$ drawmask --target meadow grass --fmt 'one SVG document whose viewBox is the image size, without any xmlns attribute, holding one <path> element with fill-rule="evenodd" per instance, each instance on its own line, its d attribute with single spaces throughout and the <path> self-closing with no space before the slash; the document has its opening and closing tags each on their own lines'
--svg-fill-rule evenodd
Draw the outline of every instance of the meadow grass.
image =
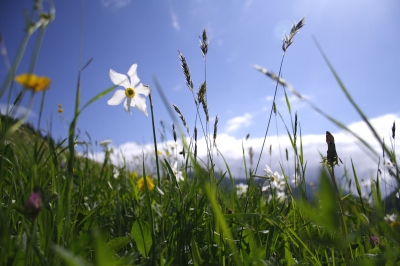
<svg viewBox="0 0 400 266">
<path fill-rule="evenodd" d="M 170 106 L 158 82 L 154 80 L 155 86 L 171 114 L 174 143 L 183 143 L 183 149 L 178 156 L 176 147 L 158 145 L 165 140 L 165 124 L 157 141 L 151 93 L 149 97 L 153 132 L 154 151 L 137 159 L 134 163 L 124 160 L 124 165 L 114 165 L 111 159 L 112 149 L 103 141 L 104 159 L 101 163 L 94 161 L 88 143 L 80 143 L 76 127 L 79 116 L 85 108 L 117 87 L 113 86 L 96 95 L 82 107 L 80 103 L 80 74 L 88 64 L 79 69 L 75 113 L 69 125 L 68 138 L 57 142 L 50 137 L 40 135 L 40 114 L 36 128 L 29 124 L 25 124 L 29 111 L 19 119 L 13 118 L 11 109 L 1 116 L 0 125 L 0 265 L 400 265 L 400 223 L 395 215 L 386 215 L 382 199 L 379 174 L 372 184 L 370 194 L 363 193 L 353 163 L 351 170 L 358 193 L 344 192 L 346 186 L 336 180 L 335 169 L 341 160 L 337 155 L 333 136 L 327 131 L 327 155 L 320 155 L 323 165 L 315 195 L 311 200 L 307 193 L 307 165 L 303 151 L 301 129 L 296 112 L 293 116 L 286 89 L 311 105 L 314 109 L 345 130 L 357 137 L 367 148 L 372 149 L 361 137 L 302 97 L 291 85 L 280 77 L 286 52 L 305 21 L 303 19 L 294 24 L 289 36 L 284 36 L 282 48 L 283 53 L 280 72 L 276 75 L 261 67 L 255 67 L 277 83 L 265 136 L 267 138 L 272 115 L 282 118 L 280 111 L 276 110 L 275 99 L 278 88 L 283 88 L 290 119 L 290 127 L 282 120 L 294 154 L 292 178 L 282 166 L 279 172 L 273 172 L 269 167 L 265 167 L 265 175 L 256 175 L 263 149 L 259 155 L 256 166 L 253 170 L 253 151 L 242 148 L 246 184 L 236 185 L 235 178 L 225 160 L 225 170 L 215 169 L 214 153 L 224 158 L 218 149 L 218 115 L 211 130 L 207 101 L 207 63 L 208 39 L 206 29 L 202 32 L 200 50 L 204 58 L 204 81 L 196 93 L 191 77 L 189 67 L 182 53 L 178 54 L 186 83 L 192 94 L 196 117 L 193 130 L 189 127 L 184 115 L 176 105 Z M 46 27 L 54 18 L 54 8 L 51 4 L 49 13 L 36 4 L 33 9 L 20 50 L 0 90 L 0 98 L 18 109 L 23 96 L 32 99 L 42 93 L 42 107 L 45 100 L 46 83 L 36 76 L 26 76 L 19 96 L 12 102 L 11 93 L 19 64 L 31 35 L 38 30 L 39 34 L 28 73 L 33 73 L 37 57 Z M 392 165 L 390 172 L 398 187 L 399 176 L 394 148 L 395 123 L 392 128 L 392 147 L 386 146 L 348 92 L 325 55 L 321 52 L 343 92 L 380 142 Z M 207 158 L 197 158 L 198 130 L 206 138 Z M 185 131 L 180 130 L 180 125 L 184 125 Z M 346 176 L 348 184 L 352 180 Z"/>
</svg>

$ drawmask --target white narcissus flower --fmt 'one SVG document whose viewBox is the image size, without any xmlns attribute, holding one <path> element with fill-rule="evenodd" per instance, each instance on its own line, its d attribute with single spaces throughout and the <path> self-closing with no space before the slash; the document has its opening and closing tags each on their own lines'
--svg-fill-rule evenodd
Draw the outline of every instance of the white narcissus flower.
<svg viewBox="0 0 400 266">
<path fill-rule="evenodd" d="M 264 170 L 266 174 L 264 175 L 268 178 L 272 178 L 273 177 L 273 173 L 269 165 L 266 165 L 264 169 Z"/>
<path fill-rule="evenodd" d="M 125 99 L 124 103 L 124 107 L 125 111 L 131 114 L 130 107 L 136 107 L 143 113 L 148 116 L 146 108 L 146 99 L 138 94 L 142 94 L 148 96 L 151 91 L 149 87 L 143 85 L 138 77 L 136 72 L 137 68 L 137 64 L 133 64 L 127 73 L 128 77 L 126 75 L 118 73 L 111 69 L 109 73 L 111 81 L 116 85 L 119 85 L 125 87 L 125 90 L 117 90 L 112 97 L 107 103 L 110 105 L 117 105 L 121 103 Z"/>
<path fill-rule="evenodd" d="M 180 181 L 184 181 L 184 177 L 183 176 L 182 171 L 178 171 L 178 163 L 176 160 L 172 169 L 177 181 L 179 182 Z"/>
<path fill-rule="evenodd" d="M 269 179 L 265 181 L 262 187 L 262 191 L 266 191 L 267 190 L 271 187 L 271 188 L 281 190 L 279 191 L 284 191 L 286 187 L 285 179 L 283 175 L 281 175 L 277 172 L 274 172 L 274 174 L 269 166 L 270 165 L 266 165 L 264 169 L 265 173 L 265 178 Z"/>
</svg>

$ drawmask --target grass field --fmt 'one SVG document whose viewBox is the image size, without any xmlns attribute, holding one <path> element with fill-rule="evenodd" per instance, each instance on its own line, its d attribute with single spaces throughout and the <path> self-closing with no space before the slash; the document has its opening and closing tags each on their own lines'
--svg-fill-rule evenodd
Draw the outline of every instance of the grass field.
<svg viewBox="0 0 400 266">
<path fill-rule="evenodd" d="M 165 101 L 172 114 L 178 117 L 172 130 L 175 142 L 184 145 L 184 151 L 180 154 L 171 147 L 158 145 L 154 118 L 150 88 L 146 85 L 135 84 L 136 66 L 129 72 L 132 84 L 115 72 L 110 72 L 110 76 L 115 85 L 103 91 L 81 107 L 79 84 L 76 90 L 75 114 L 69 123 L 68 138 L 57 142 L 50 136 L 42 136 L 39 129 L 25 123 L 29 112 L 17 119 L 12 116 L 11 106 L 19 107 L 21 97 L 27 97 L 32 100 L 49 88 L 50 77 L 38 77 L 31 73 L 24 75 L 18 71 L 19 59 L 24 53 L 27 43 L 23 42 L 19 54 L 1 88 L 0 98 L 9 103 L 10 111 L 1 117 L 0 132 L 0 265 L 400 265 L 400 220 L 395 209 L 388 214 L 381 193 L 379 174 L 372 184 L 369 193 L 363 193 L 354 166 L 351 171 L 357 188 L 357 193 L 345 191 L 346 184 L 336 182 L 335 169 L 342 162 L 337 155 L 334 137 L 326 131 L 327 153 L 320 155 L 323 167 L 312 199 L 307 193 L 307 166 L 296 114 L 292 113 L 286 91 L 302 97 L 291 85 L 276 74 L 257 66 L 259 71 L 276 82 L 276 89 L 283 88 L 287 102 L 287 110 L 293 118 L 286 127 L 295 157 L 291 177 L 282 169 L 271 169 L 267 166 L 248 166 L 249 157 L 256 162 L 263 152 L 268 153 L 267 146 L 259 155 L 243 149 L 243 165 L 246 175 L 245 184 L 237 184 L 228 164 L 223 171 L 214 168 L 214 153 L 224 156 L 218 152 L 218 116 L 210 126 L 207 99 L 207 80 L 195 91 L 184 55 L 179 54 L 183 75 L 182 81 L 193 93 L 193 111 L 197 113 L 195 127 L 190 129 L 178 106 L 171 106 Z M 110 155 L 112 151 L 107 142 L 100 143 L 104 152 L 104 162 L 94 161 L 88 144 L 78 142 L 76 126 L 80 115 L 92 103 L 119 87 L 125 85 L 125 90 L 110 100 L 109 104 L 115 105 L 124 100 L 134 101 L 139 110 L 147 114 L 146 106 L 141 105 L 141 95 L 147 96 L 150 103 L 148 114 L 153 123 L 154 152 L 122 166 L 113 165 Z M 36 31 L 43 33 L 54 18 L 51 12 L 42 14 L 39 20 L 30 24 L 26 33 L 26 39 Z M 398 186 L 400 179 L 394 148 L 383 144 L 385 156 L 390 162 L 389 172 Z M 367 124 L 368 120 L 357 106 L 324 54 L 321 52 L 340 88 Z M 300 20 L 283 40 L 282 70 L 285 53 L 304 24 L 304 20 Z M 200 133 L 205 136 L 208 154 L 206 158 L 197 158 L 197 137 Z M 207 31 L 203 29 L 199 51 L 206 59 L 208 47 Z M 14 81 L 24 87 L 16 100 L 8 97 Z M 351 131 L 303 98 L 317 111 L 345 130 Z M 274 98 L 269 117 L 277 114 Z M 261 176 L 255 174 L 258 168 L 265 168 L 265 174 Z M 395 123 L 392 127 L 392 144 L 395 139 Z M 161 86 L 157 83 L 155 89 L 162 94 Z M 40 47 L 42 39 L 39 37 L 35 47 Z M 182 136 L 177 133 L 180 127 L 184 128 Z M 31 60 L 34 67 L 36 58 L 34 53 Z M 370 149 L 369 144 L 364 142 L 365 148 Z M 269 123 L 265 135 L 269 135 Z"/>
</svg>

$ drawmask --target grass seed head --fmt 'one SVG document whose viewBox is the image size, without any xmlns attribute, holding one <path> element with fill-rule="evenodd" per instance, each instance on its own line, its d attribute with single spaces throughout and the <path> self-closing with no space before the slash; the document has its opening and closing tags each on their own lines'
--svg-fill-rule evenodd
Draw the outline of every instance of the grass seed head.
<svg viewBox="0 0 400 266">
<path fill-rule="evenodd" d="M 303 17 L 296 25 L 295 21 L 291 29 L 289 36 L 286 35 L 286 33 L 283 37 L 282 49 L 285 53 L 287 49 L 293 42 L 294 37 L 305 24 L 305 17 Z"/>
<path fill-rule="evenodd" d="M 275 73 L 271 72 L 264 68 L 260 66 L 256 65 L 254 65 L 254 68 L 258 70 L 265 75 L 271 78 L 272 80 L 280 82 L 278 83 L 286 88 L 287 85 L 284 79 L 280 77 L 279 76 L 279 80 L 278 77 Z"/>
<path fill-rule="evenodd" d="M 186 83 L 188 87 L 192 92 L 193 90 L 193 83 L 191 79 L 190 71 L 185 58 L 178 49 L 178 55 L 181 62 L 181 67 L 185 77 L 186 81 Z"/>
<path fill-rule="evenodd" d="M 172 123 L 173 135 L 174 141 L 176 142 L 177 137 L 176 136 L 176 132 L 175 128 L 174 123 Z"/>
<path fill-rule="evenodd" d="M 253 165 L 253 158 L 254 154 L 252 146 L 251 148 L 250 146 L 248 150 L 250 161 L 250 165 Z"/>
<path fill-rule="evenodd" d="M 206 58 L 206 55 L 208 51 L 208 37 L 206 31 L 206 30 L 204 27 L 200 41 L 200 47 L 204 58 L 205 56 Z"/>
<path fill-rule="evenodd" d="M 190 136 L 190 132 L 185 119 L 182 113 L 178 107 L 174 104 L 172 104 L 175 110 L 178 114 L 183 124 L 187 130 L 188 135 Z"/>
<path fill-rule="evenodd" d="M 285 151 L 286 153 L 286 159 L 288 162 L 288 151 L 287 147 Z"/>
<path fill-rule="evenodd" d="M 198 102 L 203 104 L 205 101 L 205 97 L 207 89 L 207 85 L 206 82 L 203 82 L 200 86 L 198 93 Z"/>
<path fill-rule="evenodd" d="M 215 148 L 216 144 L 217 130 L 218 126 L 219 116 L 217 115 L 215 119 L 214 127 L 213 142 Z"/>
<path fill-rule="evenodd" d="M 206 121 L 209 122 L 209 114 L 208 109 L 207 102 L 204 100 L 202 104 L 204 113 L 205 113 L 206 117 Z"/>
<path fill-rule="evenodd" d="M 395 132 L 396 128 L 395 125 L 395 121 L 393 122 L 392 131 L 392 137 L 394 140 L 395 136 Z"/>
</svg>

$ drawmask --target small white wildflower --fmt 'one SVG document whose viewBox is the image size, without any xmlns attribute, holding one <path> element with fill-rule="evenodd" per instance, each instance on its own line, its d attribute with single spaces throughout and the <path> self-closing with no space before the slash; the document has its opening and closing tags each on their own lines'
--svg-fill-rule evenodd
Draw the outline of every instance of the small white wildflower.
<svg viewBox="0 0 400 266">
<path fill-rule="evenodd" d="M 99 146 L 106 147 L 113 142 L 111 141 L 113 140 L 107 139 L 105 140 L 103 140 L 99 142 Z"/>
<path fill-rule="evenodd" d="M 265 191 L 269 189 L 269 188 L 274 189 L 281 191 L 284 191 L 286 187 L 284 176 L 279 174 L 278 172 L 274 172 L 269 178 L 269 179 L 264 182 L 262 189 L 262 191 Z M 272 171 L 271 172 L 272 174 Z"/>
<path fill-rule="evenodd" d="M 247 192 L 248 186 L 247 184 L 239 183 L 241 184 L 237 184 L 236 187 L 238 196 L 240 196 L 245 193 Z"/>
<path fill-rule="evenodd" d="M 269 165 L 266 165 L 264 169 L 264 170 L 266 174 L 264 175 L 268 178 L 273 178 L 273 173 Z"/>
<path fill-rule="evenodd" d="M 287 196 L 285 192 L 279 191 L 277 191 L 276 196 L 279 200 L 283 200 L 286 199 Z"/>
<path fill-rule="evenodd" d="M 184 181 L 184 177 L 183 176 L 182 171 L 178 171 L 178 163 L 176 160 L 172 169 L 177 181 L 179 182 L 180 181 Z"/>
<path fill-rule="evenodd" d="M 394 214 L 386 214 L 386 216 L 384 218 L 385 221 L 389 222 L 393 222 L 397 220 L 397 215 L 393 213 Z"/>
<path fill-rule="evenodd" d="M 296 188 L 300 183 L 300 179 L 298 175 L 297 177 L 296 174 L 293 174 L 291 178 L 290 177 L 290 182 L 292 186 L 292 187 Z"/>
</svg>

